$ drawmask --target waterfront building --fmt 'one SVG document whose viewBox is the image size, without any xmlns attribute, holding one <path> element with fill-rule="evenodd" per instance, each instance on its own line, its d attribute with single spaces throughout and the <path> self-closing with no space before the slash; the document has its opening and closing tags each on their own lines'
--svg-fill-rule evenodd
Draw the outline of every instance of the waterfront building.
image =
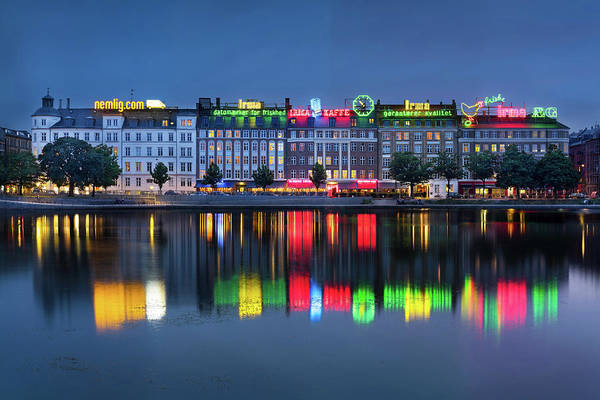
<svg viewBox="0 0 600 400">
<path fill-rule="evenodd" d="M 542 158 L 549 146 L 553 145 L 567 154 L 569 150 L 569 128 L 557 120 L 557 109 L 553 107 L 535 107 L 528 113 L 525 106 L 507 106 L 499 94 L 500 99 L 495 102 L 489 101 L 477 101 L 474 106 L 461 105 L 462 112 L 458 142 L 462 165 L 465 166 L 466 176 L 459 183 L 459 193 L 473 195 L 473 188 L 478 195 L 483 194 L 482 182 L 473 179 L 466 168 L 469 156 L 479 152 L 489 151 L 493 154 L 501 157 L 508 145 L 516 145 L 518 150 L 533 155 L 536 160 Z M 490 188 L 492 197 L 501 197 L 511 193 L 508 191 L 495 187 L 495 179 L 486 180 L 486 188 Z"/>
<path fill-rule="evenodd" d="M 599 172 L 600 166 L 600 125 L 595 126 L 581 130 L 571 135 L 569 145 L 569 154 L 574 166 L 581 173 L 581 181 L 576 191 L 590 195 L 595 192 L 597 193 L 600 186 L 600 176 Z"/>
<path fill-rule="evenodd" d="M 288 182 L 287 187 L 293 189 L 308 189 L 313 187 L 309 179 L 314 164 L 318 162 L 324 166 L 328 178 L 327 187 L 329 191 L 375 189 L 377 184 L 377 127 L 371 103 L 371 109 L 362 113 L 354 108 L 321 109 L 320 99 L 311 99 L 311 106 L 288 109 L 288 129 L 286 175 Z M 369 102 L 367 95 L 364 102 Z"/>
<path fill-rule="evenodd" d="M 31 143 L 31 134 L 24 130 L 17 130 L 6 128 L 0 127 L 0 157 L 6 153 L 11 152 L 31 152 L 32 148 Z"/>
<path fill-rule="evenodd" d="M 197 148 L 197 188 L 204 187 L 201 182 L 208 167 L 214 162 L 223 172 L 223 182 L 221 186 L 238 190 L 253 187 L 252 173 L 261 166 L 266 165 L 273 171 L 275 180 L 271 188 L 284 187 L 285 171 L 286 112 L 289 99 L 279 104 L 266 105 L 260 100 L 239 100 L 234 103 L 221 103 L 220 98 L 216 98 L 214 105 L 210 98 L 200 98 L 197 105 L 197 112 L 199 120 Z"/>
<path fill-rule="evenodd" d="M 160 161 L 167 166 L 171 179 L 165 184 L 164 189 L 179 191 L 193 191 L 196 175 L 195 153 L 196 111 L 159 106 L 155 108 L 150 106 L 152 101 L 142 102 L 120 102 L 116 99 L 109 102 L 96 102 L 94 108 L 72 108 L 68 98 L 64 109 L 61 101 L 58 108 L 54 108 L 54 98 L 48 94 L 42 98 L 42 106 L 32 116 L 32 151 L 35 156 L 39 156 L 45 145 L 63 137 L 70 137 L 86 141 L 93 146 L 104 144 L 112 149 L 123 174 L 118 178 L 117 185 L 107 190 L 131 194 L 138 194 L 146 192 L 158 192 L 158 186 L 153 183 L 150 172 Z M 47 183 L 47 189 L 59 190 Z"/>
<path fill-rule="evenodd" d="M 456 153 L 457 149 L 457 109 L 455 101 L 449 104 L 430 104 L 429 100 L 422 102 L 414 102 L 406 99 L 403 104 L 382 104 L 378 101 L 376 106 L 379 135 L 379 160 L 380 170 L 379 175 L 386 186 L 394 182 L 390 175 L 390 168 L 393 152 L 411 152 L 425 162 L 433 163 L 441 151 Z M 435 177 L 427 183 L 422 185 L 416 185 L 414 195 L 426 197 L 445 197 L 447 181 L 443 178 Z M 453 181 L 449 188 L 451 192 L 457 192 L 457 182 Z"/>
</svg>

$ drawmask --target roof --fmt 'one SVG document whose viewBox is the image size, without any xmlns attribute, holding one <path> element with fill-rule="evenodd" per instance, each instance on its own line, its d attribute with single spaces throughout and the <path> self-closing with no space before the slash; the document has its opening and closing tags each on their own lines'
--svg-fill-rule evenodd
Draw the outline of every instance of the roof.
<svg viewBox="0 0 600 400">
<path fill-rule="evenodd" d="M 572 146 L 585 143 L 592 140 L 600 139 L 600 125 L 596 125 L 589 128 L 585 128 L 576 133 L 572 133 L 570 136 L 570 146 Z"/>
<path fill-rule="evenodd" d="M 22 130 L 15 130 L 7 128 L 1 127 L 0 128 L 0 138 L 4 138 L 6 135 L 28 139 L 32 138 L 31 137 L 31 135 L 28 131 Z"/>
<path fill-rule="evenodd" d="M 77 109 L 71 108 L 69 109 L 59 109 L 58 112 L 61 118 L 57 123 L 52 126 L 52 128 L 94 128 L 101 129 L 102 125 L 101 119 L 102 115 L 96 112 L 92 109 Z"/>
<path fill-rule="evenodd" d="M 32 114 L 32 118 L 34 116 L 59 116 L 59 114 L 58 110 L 52 107 L 40 107 L 40 108 L 36 110 L 34 114 Z"/>
</svg>

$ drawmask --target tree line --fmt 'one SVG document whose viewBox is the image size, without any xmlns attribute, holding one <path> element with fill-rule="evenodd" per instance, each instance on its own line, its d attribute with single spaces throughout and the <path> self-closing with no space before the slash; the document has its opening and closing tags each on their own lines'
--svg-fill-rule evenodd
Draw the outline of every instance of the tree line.
<svg viewBox="0 0 600 400">
<path fill-rule="evenodd" d="M 518 150 L 517 145 L 508 145 L 502 157 L 488 151 L 473 153 L 467 158 L 466 167 L 462 168 L 458 155 L 442 151 L 433 162 L 423 162 L 420 158 L 409 152 L 398 152 L 393 154 L 390 166 L 390 174 L 392 178 L 401 184 L 409 186 L 411 197 L 415 185 L 425 183 L 435 175 L 445 179 L 447 183 L 446 190 L 449 191 L 451 180 L 460 179 L 466 176 L 466 171 L 470 172 L 472 179 L 481 181 L 484 189 L 487 181 L 495 177 L 497 187 L 506 189 L 514 187 L 518 198 L 521 189 L 538 190 L 551 189 L 556 197 L 558 191 L 574 189 L 580 180 L 580 175 L 573 166 L 568 156 L 553 145 L 549 146 L 547 151 L 542 158 L 538 161 L 530 154 Z"/>
<path fill-rule="evenodd" d="M 114 185 L 122 172 L 111 149 L 105 145 L 100 145 L 93 147 L 88 143 L 79 139 L 64 137 L 46 145 L 37 159 L 29 152 L 11 153 L 6 153 L 1 161 L 2 165 L 0 172 L 0 185 L 4 185 L 5 193 L 8 185 L 14 185 L 18 187 L 18 195 L 22 194 L 24 188 L 30 188 L 40 181 L 49 181 L 59 187 L 68 186 L 69 196 L 73 196 L 75 187 L 81 189 L 87 186 L 92 186 L 92 196 L 95 195 L 96 188 L 100 187 L 107 188 Z"/>
</svg>

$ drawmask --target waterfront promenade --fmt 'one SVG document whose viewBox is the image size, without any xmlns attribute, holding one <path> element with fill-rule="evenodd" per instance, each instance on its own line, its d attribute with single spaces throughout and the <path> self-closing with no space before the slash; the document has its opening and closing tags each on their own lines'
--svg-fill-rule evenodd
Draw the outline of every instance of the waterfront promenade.
<svg viewBox="0 0 600 400">
<path fill-rule="evenodd" d="M 329 198 L 323 195 L 317 196 L 256 195 L 240 194 L 241 195 L 165 196 L 98 196 L 94 198 L 83 196 L 79 197 L 45 196 L 41 197 L 31 196 L 0 196 L 0 209 L 57 210 L 92 209 L 96 210 L 129 209 L 252 209 L 256 208 L 277 209 L 328 208 L 392 209 L 397 208 L 478 208 L 511 209 L 600 209 L 600 202 L 586 202 L 582 200 L 515 200 L 511 199 L 503 200 L 490 199 L 446 200 L 407 200 L 399 205 L 395 199 L 383 199 L 367 197 L 353 197 Z"/>
</svg>

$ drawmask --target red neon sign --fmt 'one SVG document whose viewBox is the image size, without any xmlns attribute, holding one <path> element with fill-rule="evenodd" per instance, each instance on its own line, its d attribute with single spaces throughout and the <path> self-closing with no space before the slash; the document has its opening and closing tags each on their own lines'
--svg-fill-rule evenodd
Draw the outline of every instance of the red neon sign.
<svg viewBox="0 0 600 400">
<path fill-rule="evenodd" d="M 357 188 L 360 189 L 376 189 L 377 185 L 377 180 L 375 179 L 358 179 L 357 182 Z"/>
<path fill-rule="evenodd" d="M 288 113 L 288 116 L 291 117 L 307 117 L 311 116 L 311 110 L 303 109 L 290 109 Z"/>
<path fill-rule="evenodd" d="M 322 109 L 320 114 L 324 117 L 350 117 L 352 110 L 348 109 Z M 288 112 L 288 117 L 308 117 L 312 116 L 312 110 L 306 109 L 290 109 Z"/>
<path fill-rule="evenodd" d="M 322 115 L 325 117 L 349 117 L 351 114 L 351 110 L 349 109 L 322 109 Z"/>
<path fill-rule="evenodd" d="M 498 105 L 497 110 L 497 116 L 499 117 L 516 118 L 525 118 L 526 116 L 526 110 L 524 107 L 518 108 L 520 107 L 503 107 L 502 105 Z"/>
</svg>

